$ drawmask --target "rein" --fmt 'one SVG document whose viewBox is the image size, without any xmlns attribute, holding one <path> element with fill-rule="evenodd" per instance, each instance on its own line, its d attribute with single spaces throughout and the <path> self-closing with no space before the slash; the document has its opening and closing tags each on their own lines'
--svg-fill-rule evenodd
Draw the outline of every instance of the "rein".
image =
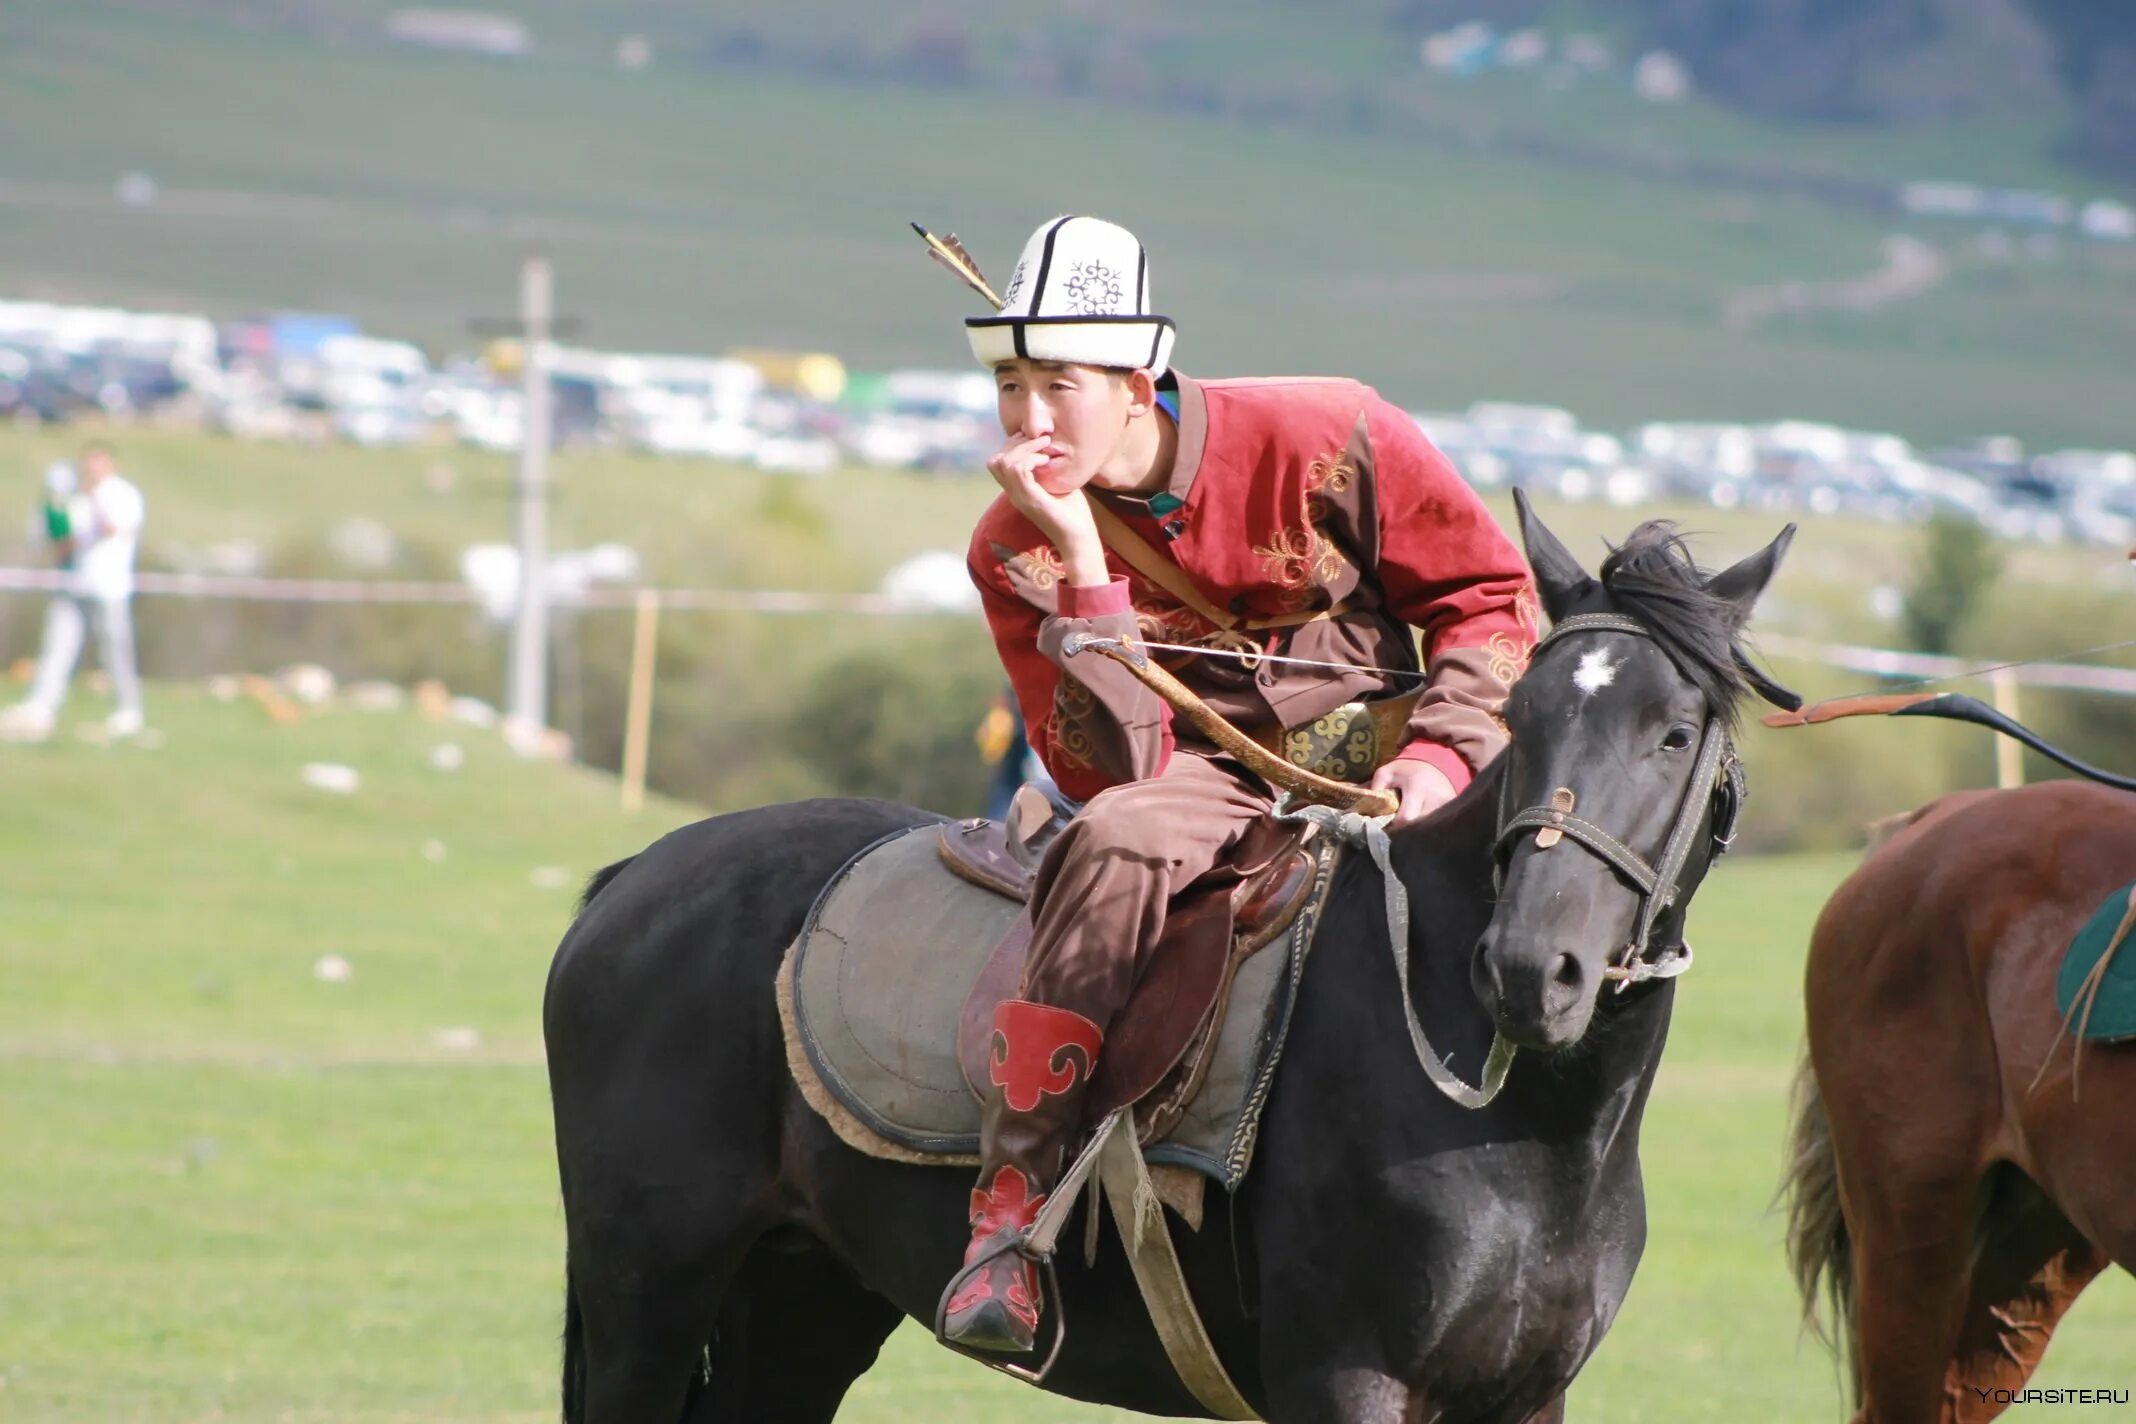
<svg viewBox="0 0 2136 1424">
<path fill-rule="evenodd" d="M 1382 879 L 1389 940 L 1411 1047 L 1429 1079 L 1445 1096 L 1466 1109 L 1479 1109 L 1490 1103 L 1503 1087 L 1517 1048 L 1496 1030 L 1480 1084 L 1472 1087 L 1455 1074 L 1445 1059 L 1433 1048 L 1417 1014 L 1410 988 L 1409 943 L 1409 910 L 1407 890 L 1391 864 L 1391 841 L 1385 828 L 1387 817 L 1372 817 L 1319 805 L 1291 805 L 1287 795 L 1273 814 L 1281 821 L 1310 823 L 1340 838 L 1346 844 L 1366 847 Z"/>
<path fill-rule="evenodd" d="M 1683 941 L 1649 957 L 1649 943 L 1659 918 L 1677 902 L 1680 878 L 1694 848 L 1699 824 L 1709 804 L 1726 799 L 1716 811 L 1715 840 L 1722 851 L 1733 841 L 1733 822 L 1746 794 L 1748 782 L 1720 717 L 1709 716 L 1703 729 L 1699 754 L 1659 860 L 1651 863 L 1603 827 L 1573 813 L 1577 795 L 1571 787 L 1555 787 L 1548 802 L 1507 815 L 1510 778 L 1501 778 L 1498 833 L 1494 842 L 1494 890 L 1501 891 L 1515 841 L 1533 828 L 1537 850 L 1547 850 L 1568 836 L 1617 871 L 1640 892 L 1641 906 L 1635 929 L 1620 958 L 1603 973 L 1621 992 L 1636 982 L 1679 976 L 1691 967 L 1693 952 Z M 1560 638 L 1581 633 L 1614 632 L 1653 641 L 1653 634 L 1635 619 L 1615 614 L 1578 614 L 1562 620 L 1536 646 L 1535 655 Z"/>
</svg>

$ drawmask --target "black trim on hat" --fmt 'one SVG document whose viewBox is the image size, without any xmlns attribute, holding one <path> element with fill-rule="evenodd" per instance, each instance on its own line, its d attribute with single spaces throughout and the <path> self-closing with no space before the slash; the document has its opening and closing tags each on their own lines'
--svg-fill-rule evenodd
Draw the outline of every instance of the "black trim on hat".
<svg viewBox="0 0 2136 1424">
<path fill-rule="evenodd" d="M 1047 278 L 1053 255 L 1056 235 L 1065 224 L 1073 219 L 1073 215 L 1060 217 L 1049 227 L 1044 240 L 1041 261 L 1032 290 L 1031 311 L 1035 314 L 1045 294 Z"/>
<path fill-rule="evenodd" d="M 1160 316 L 1096 315 L 1041 318 L 1002 316 L 966 318 L 965 325 L 969 329 L 1009 327 L 1012 340 L 1012 355 L 991 358 L 995 361 L 1012 359 L 1053 360 L 1060 358 L 1034 357 L 1030 354 L 1027 328 L 1063 329 L 1085 327 L 1128 326 L 1147 324 L 1155 327 L 1150 356 L 1142 365 L 1154 368 L 1163 353 L 1164 333 L 1170 331 L 1176 340 L 1177 327 L 1173 319 Z M 1132 369 L 1131 365 L 1084 361 L 1084 364 L 1103 365 L 1113 369 Z"/>
<path fill-rule="evenodd" d="M 1138 311 L 1146 312 L 1148 305 L 1146 285 L 1147 249 L 1138 240 L 1138 267 L 1134 301 Z"/>
<path fill-rule="evenodd" d="M 1066 326 L 1156 323 L 1164 327 L 1176 329 L 1176 323 L 1168 317 L 1148 315 L 1098 314 L 1094 315 L 1069 315 L 1050 317 L 1003 316 L 966 318 L 964 324 L 968 327 L 1021 326 Z"/>
</svg>

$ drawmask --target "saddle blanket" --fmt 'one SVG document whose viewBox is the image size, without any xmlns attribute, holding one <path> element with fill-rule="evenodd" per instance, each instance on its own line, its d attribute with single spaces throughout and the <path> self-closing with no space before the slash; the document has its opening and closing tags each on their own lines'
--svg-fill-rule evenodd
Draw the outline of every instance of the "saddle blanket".
<svg viewBox="0 0 2136 1424">
<path fill-rule="evenodd" d="M 2136 883 L 2115 891 L 2073 938 L 2057 975 L 2057 1011 L 2070 1025 L 2070 1032 L 2086 1039 L 2109 1042 L 2136 1039 L 2136 950 L 2125 943 L 2136 935 Z"/>
<path fill-rule="evenodd" d="M 976 1162 L 981 1109 L 959 1063 L 959 1015 L 979 971 L 1024 909 L 1021 903 L 952 874 L 938 855 L 938 826 L 925 825 L 887 837 L 852 859 L 822 892 L 781 966 L 778 997 L 789 1065 L 808 1100 L 848 1144 L 876 1156 L 909 1161 Z M 1200 1086 L 1160 1139 L 1144 1144 L 1148 1163 L 1191 1168 L 1231 1190 L 1245 1175 L 1317 918 L 1319 890 L 1333 870 L 1332 850 L 1315 855 L 1315 893 L 1285 932 L 1238 964 L 1200 1071 Z"/>
</svg>

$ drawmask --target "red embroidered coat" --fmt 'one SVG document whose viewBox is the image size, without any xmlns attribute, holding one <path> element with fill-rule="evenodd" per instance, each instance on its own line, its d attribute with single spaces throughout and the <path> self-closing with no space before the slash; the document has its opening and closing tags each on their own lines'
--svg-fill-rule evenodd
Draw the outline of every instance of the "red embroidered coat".
<svg viewBox="0 0 2136 1424">
<path fill-rule="evenodd" d="M 1173 474 L 1166 490 L 1140 498 L 1090 491 L 1184 573 L 1209 604 L 1250 621 L 1340 607 L 1334 618 L 1264 631 L 1219 628 L 1107 551 L 1111 584 L 1081 589 L 1063 583 L 1061 560 L 1047 539 L 1002 496 L 984 514 L 969 545 L 969 567 L 1036 751 L 1067 795 L 1086 800 L 1107 786 L 1157 775 L 1176 747 L 1171 708 L 1115 663 L 1086 653 L 1067 668 L 1060 646 L 1072 632 L 1239 649 L 1384 668 L 1417 670 L 1420 631 L 1429 675 L 1399 756 L 1427 760 L 1460 788 L 1505 745 L 1497 714 L 1536 641 L 1536 601 L 1523 559 L 1469 487 L 1408 416 L 1362 384 L 1339 379 L 1192 380 L 1178 375 L 1179 428 Z M 1415 688 L 1415 679 L 1169 653 L 1164 664 L 1223 716 L 1246 729 L 1302 726 L 1345 703 L 1394 695 Z"/>
</svg>

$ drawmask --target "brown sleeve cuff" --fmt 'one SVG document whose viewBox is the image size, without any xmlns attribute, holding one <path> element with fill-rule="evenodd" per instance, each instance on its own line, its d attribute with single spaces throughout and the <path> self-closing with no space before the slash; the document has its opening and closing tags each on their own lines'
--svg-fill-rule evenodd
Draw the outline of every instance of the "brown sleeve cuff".
<svg viewBox="0 0 2136 1424">
<path fill-rule="evenodd" d="M 1091 650 L 1070 658 L 1062 650 L 1067 638 L 1075 633 L 1126 643 L 1138 634 L 1137 620 L 1131 608 L 1118 613 L 1087 617 L 1051 616 L 1042 621 L 1037 650 L 1061 671 L 1052 715 L 1055 753 L 1113 783 L 1145 779 L 1159 773 L 1169 758 L 1172 743 L 1169 706 L 1122 664 Z"/>
</svg>

